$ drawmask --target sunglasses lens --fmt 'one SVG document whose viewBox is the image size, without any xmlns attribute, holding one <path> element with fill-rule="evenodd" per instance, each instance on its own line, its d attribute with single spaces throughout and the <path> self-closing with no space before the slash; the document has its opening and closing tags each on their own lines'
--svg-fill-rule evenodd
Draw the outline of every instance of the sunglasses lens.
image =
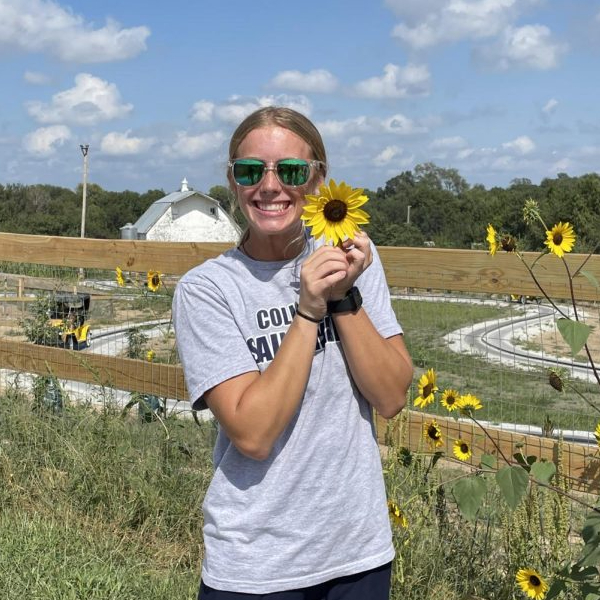
<svg viewBox="0 0 600 600">
<path fill-rule="evenodd" d="M 257 184 L 262 179 L 266 165 L 261 161 L 254 159 L 238 159 L 233 164 L 233 177 L 237 184 L 244 186 L 252 186 Z"/>
<path fill-rule="evenodd" d="M 310 174 L 310 165 L 307 161 L 300 159 L 282 159 L 277 164 L 277 174 L 279 179 L 284 185 L 291 186 L 298 186 L 303 185 L 308 181 Z"/>
</svg>

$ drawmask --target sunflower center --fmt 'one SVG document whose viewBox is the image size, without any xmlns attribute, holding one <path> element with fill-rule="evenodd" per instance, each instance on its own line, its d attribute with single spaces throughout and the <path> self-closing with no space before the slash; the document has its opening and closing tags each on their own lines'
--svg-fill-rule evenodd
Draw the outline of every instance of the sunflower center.
<svg viewBox="0 0 600 600">
<path fill-rule="evenodd" d="M 555 232 L 553 236 L 553 243 L 558 246 L 562 245 L 563 239 L 562 233 L 558 232 Z"/>
<path fill-rule="evenodd" d="M 453 396 L 451 395 L 446 398 L 446 402 L 448 405 L 452 405 L 456 402 L 456 398 Z"/>
<path fill-rule="evenodd" d="M 464 454 L 468 453 L 469 448 L 467 444 L 466 443 L 462 443 L 460 447 L 461 452 L 466 453 Z"/>
<path fill-rule="evenodd" d="M 530 575 L 530 584 L 536 587 L 540 585 L 541 583 L 540 579 L 535 575 Z"/>
<path fill-rule="evenodd" d="M 423 397 L 426 398 L 432 393 L 432 385 L 433 384 L 429 383 L 423 387 Z"/>
<path fill-rule="evenodd" d="M 154 286 L 158 286 L 160 283 L 160 277 L 156 274 L 152 276 L 151 281 L 152 285 Z"/>
<path fill-rule="evenodd" d="M 325 206 L 323 210 L 326 219 L 331 222 L 339 222 L 343 220 L 347 214 L 348 210 L 346 203 L 338 199 L 331 199 Z"/>
<path fill-rule="evenodd" d="M 438 439 L 439 435 L 439 434 L 436 427 L 432 425 L 428 427 L 428 436 L 433 439 Z"/>
</svg>

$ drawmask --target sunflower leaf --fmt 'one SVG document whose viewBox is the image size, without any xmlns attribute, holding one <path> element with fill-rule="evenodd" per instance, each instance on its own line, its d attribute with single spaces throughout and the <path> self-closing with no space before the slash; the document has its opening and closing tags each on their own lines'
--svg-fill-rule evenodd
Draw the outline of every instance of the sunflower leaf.
<svg viewBox="0 0 600 600">
<path fill-rule="evenodd" d="M 496 474 L 496 480 L 503 496 L 510 508 L 513 510 L 517 507 L 527 488 L 529 477 L 528 473 L 522 466 L 507 466 L 500 470 Z"/>
<path fill-rule="evenodd" d="M 557 326 L 564 340 L 570 347 L 573 356 L 577 355 L 586 343 L 591 331 L 591 327 L 584 323 L 565 318 L 561 318 L 557 320 Z"/>
<path fill-rule="evenodd" d="M 487 487 L 485 479 L 475 476 L 471 476 L 466 478 L 458 480 L 452 488 L 452 493 L 463 516 L 469 520 L 474 520 L 483 500 Z"/>
<path fill-rule="evenodd" d="M 582 585 L 582 598 L 585 600 L 600 600 L 600 589 L 598 583 L 593 583 L 587 582 Z"/>
<path fill-rule="evenodd" d="M 560 593 L 566 590 L 566 584 L 565 580 L 556 578 L 553 582 L 548 591 L 547 595 L 545 596 L 545 600 L 551 600 L 559 596 Z"/>
<path fill-rule="evenodd" d="M 546 462 L 538 462 L 532 465 L 531 469 L 531 473 L 536 480 L 544 483 L 548 484 L 556 472 L 556 467 L 554 463 L 548 461 Z"/>
<path fill-rule="evenodd" d="M 593 274 L 587 271 L 586 271 L 581 270 L 578 274 L 583 275 L 590 283 L 593 286 L 597 289 L 600 289 L 600 284 L 596 278 Z"/>
<path fill-rule="evenodd" d="M 489 454 L 485 454 L 481 456 L 481 466 L 492 470 L 496 469 L 497 465 L 497 458 L 493 455 Z"/>
</svg>

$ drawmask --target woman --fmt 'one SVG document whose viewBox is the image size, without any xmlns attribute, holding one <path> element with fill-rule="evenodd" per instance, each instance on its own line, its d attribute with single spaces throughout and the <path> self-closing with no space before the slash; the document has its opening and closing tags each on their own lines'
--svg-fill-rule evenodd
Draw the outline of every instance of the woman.
<svg viewBox="0 0 600 600">
<path fill-rule="evenodd" d="M 214 455 L 215 473 L 203 504 L 205 553 L 199 597 L 218 600 L 266 597 L 275 599 L 388 598 L 391 560 L 394 556 L 380 459 L 372 422 L 372 407 L 389 419 L 403 408 L 413 369 L 391 303 L 381 264 L 367 235 L 359 233 L 340 248 L 309 239 L 300 219 L 307 194 L 315 193 L 327 174 L 326 156 L 320 134 L 306 117 L 288 108 L 268 107 L 249 115 L 234 132 L 229 148 L 229 184 L 249 225 L 238 247 L 189 271 L 179 282 L 172 307 L 178 347 L 194 408 L 209 407 L 220 425 Z"/>
</svg>

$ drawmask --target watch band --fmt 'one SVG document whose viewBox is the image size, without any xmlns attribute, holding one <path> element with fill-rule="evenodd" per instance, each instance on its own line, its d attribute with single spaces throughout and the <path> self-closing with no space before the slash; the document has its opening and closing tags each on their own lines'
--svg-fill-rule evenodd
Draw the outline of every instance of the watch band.
<svg viewBox="0 0 600 600">
<path fill-rule="evenodd" d="M 348 290 L 344 298 L 337 300 L 329 301 L 327 304 L 327 313 L 332 314 L 347 312 L 356 312 L 362 305 L 362 297 L 359 290 L 356 286 L 354 286 Z"/>
</svg>

